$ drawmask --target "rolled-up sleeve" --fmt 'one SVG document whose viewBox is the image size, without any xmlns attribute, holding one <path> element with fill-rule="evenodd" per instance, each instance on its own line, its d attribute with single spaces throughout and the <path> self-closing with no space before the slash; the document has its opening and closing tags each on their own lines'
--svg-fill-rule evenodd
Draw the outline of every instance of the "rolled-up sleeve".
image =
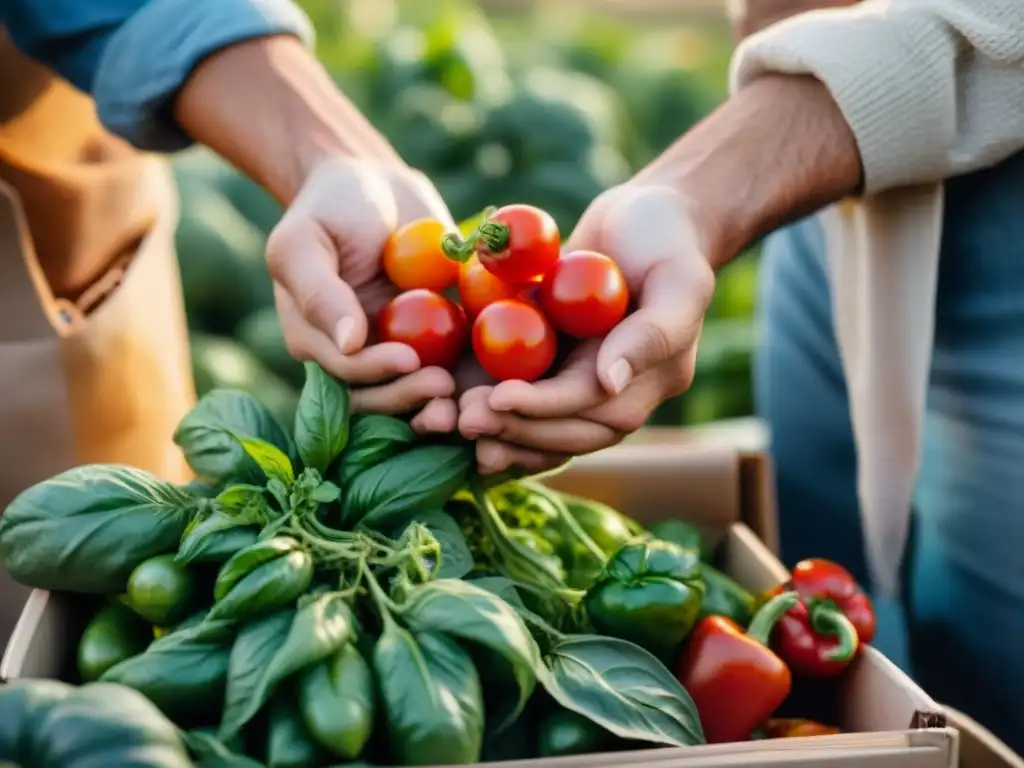
<svg viewBox="0 0 1024 768">
<path fill-rule="evenodd" d="M 867 193 L 913 184 L 935 182 L 996 163 L 1024 147 L 1024 0 L 866 0 L 849 8 L 812 11 L 770 27 L 746 40 L 733 57 L 731 79 L 733 90 L 770 73 L 808 74 L 822 81 L 829 89 L 855 135 L 864 167 Z"/>
<path fill-rule="evenodd" d="M 305 14 L 290 0 L 6 0 L 0 3 L 0 19 L 14 43 L 26 54 L 47 65 L 95 99 L 100 120 L 111 131 L 140 148 L 153 151 L 173 151 L 188 146 L 192 140 L 172 119 L 170 103 L 197 65 L 216 51 L 243 41 L 276 34 L 291 34 L 311 44 L 314 32 Z"/>
</svg>

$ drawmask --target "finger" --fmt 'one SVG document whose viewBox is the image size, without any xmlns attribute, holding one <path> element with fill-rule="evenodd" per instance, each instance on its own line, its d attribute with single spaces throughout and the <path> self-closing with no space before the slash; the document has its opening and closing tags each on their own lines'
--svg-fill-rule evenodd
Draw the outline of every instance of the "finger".
<svg viewBox="0 0 1024 768">
<path fill-rule="evenodd" d="M 419 407 L 436 398 L 450 398 L 454 391 L 454 382 L 448 372 L 440 368 L 432 367 L 419 370 L 386 384 L 352 390 L 350 397 L 353 412 L 364 412 L 388 414 L 401 414 Z"/>
<path fill-rule="evenodd" d="M 374 384 L 417 370 L 420 366 L 418 355 L 410 346 L 394 342 L 372 345 L 350 355 L 345 355 L 340 352 L 336 343 L 323 332 L 308 324 L 296 306 L 291 296 L 279 286 L 275 286 L 275 298 L 290 353 L 299 360 L 315 360 L 329 372 L 340 380 L 352 383 Z"/>
<path fill-rule="evenodd" d="M 596 375 L 596 364 L 600 340 L 588 340 L 574 350 L 554 377 L 531 383 L 520 381 L 507 381 L 496 385 L 488 400 L 489 407 L 496 412 L 511 412 L 537 419 L 566 418 L 597 405 L 608 397 Z"/>
<path fill-rule="evenodd" d="M 614 445 L 621 441 L 625 435 L 602 423 L 579 418 L 554 419 L 546 420 L 526 419 L 510 413 L 492 414 L 496 428 L 489 431 L 487 437 L 537 451 L 577 455 L 588 453 Z M 462 427 L 460 419 L 460 432 Z"/>
<path fill-rule="evenodd" d="M 439 398 L 430 401 L 410 422 L 412 429 L 419 434 L 426 434 L 449 433 L 456 429 L 458 422 L 458 408 L 453 400 L 446 398 Z"/>
<path fill-rule="evenodd" d="M 399 221 L 407 222 L 422 218 L 431 218 L 441 221 L 455 230 L 456 224 L 448 209 L 433 183 L 423 173 L 403 169 L 401 179 L 394 183 Z"/>
<path fill-rule="evenodd" d="M 503 472 L 513 467 L 517 467 L 533 474 L 553 469 L 568 461 L 568 456 L 538 452 L 492 440 L 479 440 L 476 447 L 478 469 L 482 474 L 487 475 Z"/>
<path fill-rule="evenodd" d="M 461 435 L 467 439 L 471 440 L 486 436 L 497 435 L 501 429 L 501 418 L 487 404 L 488 387 L 481 387 L 467 392 L 460 398 L 459 409 L 458 428 Z"/>
<path fill-rule="evenodd" d="M 271 276 L 291 297 L 293 303 L 306 323 L 326 335 L 342 353 L 355 351 L 365 343 L 368 329 L 368 321 L 358 298 L 350 285 L 339 276 L 335 246 L 330 234 L 313 219 L 296 214 L 290 217 L 286 215 L 271 234 L 267 242 L 266 259 Z"/>
<path fill-rule="evenodd" d="M 579 414 L 579 418 L 603 424 L 623 435 L 632 433 L 644 426 L 652 413 L 664 400 L 680 392 L 679 381 L 692 378 L 692 353 L 684 353 L 635 379 L 623 393 Z"/>
<path fill-rule="evenodd" d="M 623 393 L 633 379 L 695 344 L 699 333 L 704 312 L 713 292 L 714 278 L 709 266 L 698 253 L 683 257 L 662 259 L 654 263 L 648 271 L 643 282 L 637 311 L 629 315 L 609 333 L 601 345 L 597 357 L 597 373 L 601 384 L 609 394 Z"/>
</svg>

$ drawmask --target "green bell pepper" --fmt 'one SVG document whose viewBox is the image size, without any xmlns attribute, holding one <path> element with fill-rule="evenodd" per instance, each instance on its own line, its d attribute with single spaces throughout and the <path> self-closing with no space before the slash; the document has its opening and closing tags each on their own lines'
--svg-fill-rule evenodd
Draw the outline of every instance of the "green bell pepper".
<svg viewBox="0 0 1024 768">
<path fill-rule="evenodd" d="M 705 563 L 700 567 L 706 591 L 701 605 L 700 620 L 713 614 L 728 617 L 742 627 L 747 627 L 757 609 L 757 599 L 751 593 L 720 571 Z"/>
<path fill-rule="evenodd" d="M 656 539 L 671 542 L 683 548 L 696 550 L 700 552 L 701 561 L 709 562 L 713 554 L 713 546 L 705 539 L 697 528 L 692 525 L 681 520 L 671 518 L 658 522 L 650 528 L 651 532 Z"/>
<path fill-rule="evenodd" d="M 701 576 L 701 564 L 696 550 L 682 548 L 670 542 L 653 540 L 628 544 L 620 548 L 609 560 L 600 578 L 587 591 L 584 601 L 590 620 L 598 632 L 630 641 L 667 660 L 672 657 L 697 620 L 705 588 Z"/>
</svg>

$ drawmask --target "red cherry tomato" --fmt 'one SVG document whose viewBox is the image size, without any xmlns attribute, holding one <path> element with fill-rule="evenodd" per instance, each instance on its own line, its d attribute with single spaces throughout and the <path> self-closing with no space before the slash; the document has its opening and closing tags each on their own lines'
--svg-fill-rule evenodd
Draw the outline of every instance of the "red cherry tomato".
<svg viewBox="0 0 1024 768">
<path fill-rule="evenodd" d="M 555 358 L 557 349 L 555 331 L 536 306 L 518 299 L 503 299 L 486 306 L 473 323 L 472 343 L 475 354 L 485 372 L 495 379 L 501 381 L 513 379 L 532 381 L 539 379 L 551 366 Z"/>
<path fill-rule="evenodd" d="M 463 307 L 469 317 L 474 318 L 488 305 L 498 300 L 512 298 L 522 298 L 525 292 L 533 287 L 534 283 L 518 284 L 505 282 L 494 275 L 481 264 L 478 257 L 474 255 L 466 262 L 461 265 L 458 282 L 459 296 Z"/>
<path fill-rule="evenodd" d="M 416 220 L 400 228 L 389 238 L 382 255 L 383 268 L 390 281 L 401 290 L 423 288 L 436 291 L 441 291 L 455 284 L 459 273 L 459 264 L 447 258 L 441 248 L 441 241 L 446 232 L 445 224 L 437 220 L 428 218 Z"/>
<path fill-rule="evenodd" d="M 509 283 L 526 283 L 542 278 L 558 259 L 561 243 L 557 224 L 549 214 L 533 206 L 517 204 L 500 208 L 486 221 L 480 225 L 477 251 L 481 264 L 494 275 Z"/>
<path fill-rule="evenodd" d="M 629 298 L 625 280 L 617 265 L 612 259 L 594 251 L 574 251 L 560 258 L 549 271 L 541 285 L 539 293 L 539 303 L 546 316 L 559 331 L 581 339 L 604 337 L 625 316 Z"/>
<path fill-rule="evenodd" d="M 463 309 L 443 295 L 424 289 L 416 289 L 398 295 L 382 309 L 379 318 L 379 329 L 382 340 L 404 343 L 413 348 L 419 356 L 422 367 L 438 366 L 449 369 L 458 359 L 466 343 L 468 334 L 468 325 Z"/>
</svg>

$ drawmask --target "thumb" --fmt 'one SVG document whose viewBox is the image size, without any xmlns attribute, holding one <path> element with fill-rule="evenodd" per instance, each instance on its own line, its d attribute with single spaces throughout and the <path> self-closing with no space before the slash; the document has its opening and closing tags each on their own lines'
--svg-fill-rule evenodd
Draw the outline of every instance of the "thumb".
<svg viewBox="0 0 1024 768">
<path fill-rule="evenodd" d="M 267 242 L 267 263 L 271 277 L 287 292 L 306 323 L 327 336 L 342 354 L 348 354 L 361 348 L 366 342 L 368 331 L 368 321 L 359 299 L 352 288 L 338 273 L 338 258 L 334 241 L 326 230 L 312 218 L 286 216 L 272 233 Z"/>
<path fill-rule="evenodd" d="M 603 342 L 597 355 L 597 373 L 603 388 L 612 395 L 622 392 L 634 378 L 696 344 L 704 314 L 714 290 L 714 275 L 710 267 L 700 254 L 693 254 L 691 258 L 681 257 L 666 258 L 653 263 L 643 279 L 637 309 L 612 330 Z"/>
</svg>

